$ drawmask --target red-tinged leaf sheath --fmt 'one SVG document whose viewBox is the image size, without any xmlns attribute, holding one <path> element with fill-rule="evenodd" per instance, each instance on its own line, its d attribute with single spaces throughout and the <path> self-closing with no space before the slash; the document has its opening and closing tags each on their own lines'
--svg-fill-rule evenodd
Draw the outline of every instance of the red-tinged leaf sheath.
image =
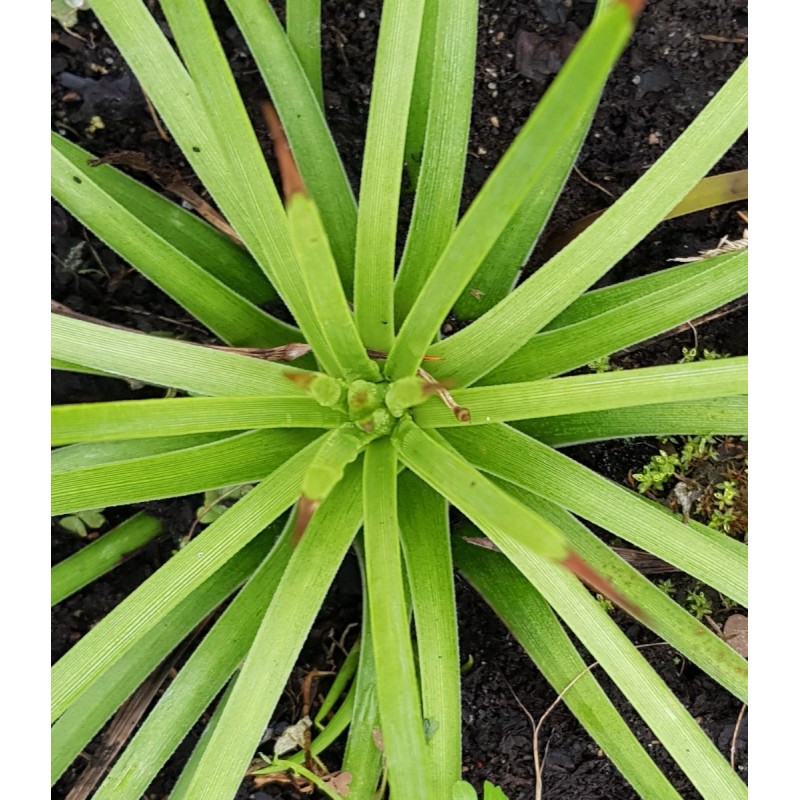
<svg viewBox="0 0 800 800">
<path fill-rule="evenodd" d="M 307 194 L 307 191 L 290 148 L 286 135 L 277 113 L 271 103 L 262 102 L 260 107 L 269 131 L 281 175 L 284 198 L 288 200 L 291 196 L 297 193 Z"/>
<path fill-rule="evenodd" d="M 620 0 L 623 4 L 627 6 L 630 12 L 632 18 L 635 19 L 641 12 L 646 4 L 646 0 Z"/>
<path fill-rule="evenodd" d="M 645 613 L 622 594 L 606 579 L 587 563 L 574 551 L 570 550 L 567 555 L 560 563 L 574 574 L 582 581 L 596 591 L 602 594 L 613 603 L 641 621 L 646 623 L 648 618 Z"/>
<path fill-rule="evenodd" d="M 302 495 L 298 502 L 297 516 L 294 530 L 291 539 L 291 544 L 294 548 L 299 542 L 306 530 L 313 515 L 320 504 L 321 500 L 312 500 L 304 495 Z"/>
</svg>

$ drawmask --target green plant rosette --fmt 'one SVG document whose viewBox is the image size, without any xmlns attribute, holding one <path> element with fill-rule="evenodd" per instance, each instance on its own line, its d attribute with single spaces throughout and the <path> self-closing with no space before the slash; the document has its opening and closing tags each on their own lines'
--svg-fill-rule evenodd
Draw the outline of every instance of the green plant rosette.
<svg viewBox="0 0 800 800">
<path fill-rule="evenodd" d="M 165 399 L 60 406 L 53 409 L 53 513 L 61 515 L 254 484 L 192 539 L 61 658 L 53 668 L 53 780 L 57 779 L 131 694 L 206 615 L 225 607 L 122 751 L 93 797 L 136 800 L 207 708 L 214 712 L 171 797 L 230 799 L 247 770 L 343 557 L 355 545 L 363 572 L 364 618 L 349 691 L 310 748 L 319 753 L 337 736 L 347 736 L 343 763 L 349 800 L 369 800 L 385 780 L 394 800 L 472 796 L 461 782 L 459 660 L 453 580 L 457 568 L 497 611 L 573 712 L 642 798 L 679 797 L 622 718 L 573 644 L 575 637 L 607 673 L 701 794 L 714 799 L 745 797 L 745 786 L 718 749 L 576 575 L 617 601 L 716 682 L 745 701 L 747 664 L 728 644 L 631 567 L 579 520 L 594 523 L 746 605 L 746 546 L 608 481 L 558 451 L 567 444 L 625 436 L 746 432 L 746 359 L 742 357 L 594 374 L 565 374 L 732 301 L 746 291 L 746 251 L 727 253 L 593 292 L 589 288 L 677 207 L 746 128 L 747 68 L 744 63 L 657 162 L 597 220 L 515 288 L 513 277 L 537 240 L 580 148 L 609 73 L 632 33 L 640 2 L 607 0 L 469 209 L 459 217 L 474 69 L 477 0 L 384 1 L 358 201 L 348 183 L 320 104 L 319 3 L 290 1 L 287 31 L 264 0 L 227 0 L 283 124 L 298 174 L 284 204 L 265 161 L 203 0 L 164 0 L 161 5 L 174 41 L 138 0 L 93 0 L 91 8 L 121 50 L 181 150 L 236 236 L 235 240 L 110 165 L 88 166 L 89 153 L 53 134 L 53 193 L 58 202 L 207 327 L 217 339 L 196 343 L 149 336 L 63 315 L 53 316 L 53 365 L 170 388 Z M 462 309 L 477 279 L 487 299 L 478 319 L 444 340 L 439 330 L 452 309 Z M 396 264 L 398 200 L 405 161 L 410 163 L 416 194 L 410 228 Z M 81 561 L 80 581 L 60 571 L 65 593 L 108 570 L 114 560 L 97 548 Z M 252 350 L 305 343 L 303 359 L 291 365 L 252 357 Z M 277 297 L 291 313 L 291 325 L 262 310 Z M 345 796 L 343 785 L 315 776 L 325 795 Z M 458 508 L 464 525 L 452 527 L 448 506 Z M 492 550 L 469 544 L 474 537 L 492 542 Z M 146 520 L 142 541 L 158 529 Z"/>
</svg>

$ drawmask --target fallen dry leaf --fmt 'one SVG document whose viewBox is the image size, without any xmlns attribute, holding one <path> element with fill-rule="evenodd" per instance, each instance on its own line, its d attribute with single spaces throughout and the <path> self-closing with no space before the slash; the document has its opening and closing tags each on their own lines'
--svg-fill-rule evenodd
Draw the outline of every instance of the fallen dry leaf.
<svg viewBox="0 0 800 800">
<path fill-rule="evenodd" d="M 305 739 L 305 732 L 311 728 L 312 724 L 310 717 L 306 716 L 293 725 L 288 726 L 277 740 L 274 749 L 274 755 L 279 758 L 285 754 L 299 748 L 304 747 Z"/>
<path fill-rule="evenodd" d="M 335 791 L 343 797 L 347 797 L 350 792 L 350 786 L 353 777 L 350 772 L 342 771 L 337 771 L 322 777 Z"/>
</svg>

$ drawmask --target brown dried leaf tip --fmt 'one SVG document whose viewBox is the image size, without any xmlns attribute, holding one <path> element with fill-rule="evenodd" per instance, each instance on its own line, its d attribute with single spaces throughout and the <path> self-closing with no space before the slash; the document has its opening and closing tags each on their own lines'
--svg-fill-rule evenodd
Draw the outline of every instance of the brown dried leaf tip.
<svg viewBox="0 0 800 800">
<path fill-rule="evenodd" d="M 320 504 L 321 500 L 312 500 L 303 494 L 298 501 L 297 516 L 295 527 L 291 539 L 291 544 L 293 547 L 298 544 L 306 530 L 310 521 Z"/>
<path fill-rule="evenodd" d="M 273 105 L 267 102 L 262 102 L 260 108 L 268 128 L 281 175 L 283 193 L 286 200 L 296 193 L 308 194 L 294 158 L 283 127 Z"/>
<path fill-rule="evenodd" d="M 203 345 L 209 348 L 238 354 L 262 360 L 275 361 L 291 361 L 299 358 L 311 351 L 311 347 L 304 343 L 291 343 L 273 348 L 245 348 L 211 345 Z"/>
<path fill-rule="evenodd" d="M 630 12 L 632 18 L 635 19 L 641 12 L 646 4 L 646 0 L 621 0 L 628 8 Z"/>
<path fill-rule="evenodd" d="M 646 623 L 648 618 L 644 612 L 616 589 L 611 583 L 586 562 L 574 551 L 570 550 L 565 558 L 561 561 L 562 565 L 572 572 L 582 581 L 634 617 Z"/>
</svg>

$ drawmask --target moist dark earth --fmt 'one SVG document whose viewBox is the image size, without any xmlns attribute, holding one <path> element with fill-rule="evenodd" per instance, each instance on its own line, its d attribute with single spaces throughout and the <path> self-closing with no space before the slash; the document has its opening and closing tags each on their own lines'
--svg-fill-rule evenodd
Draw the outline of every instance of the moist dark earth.
<svg viewBox="0 0 800 800">
<path fill-rule="evenodd" d="M 633 40 L 614 71 L 574 172 L 550 221 L 545 239 L 588 213 L 607 207 L 663 153 L 744 59 L 747 45 L 746 0 L 661 0 L 646 7 Z M 468 204 L 514 137 L 591 17 L 592 3 L 585 0 L 538 0 L 526 2 L 481 2 L 474 103 L 463 203 Z M 534 797 L 531 725 L 510 689 L 537 719 L 556 697 L 519 646 L 461 577 L 457 581 L 462 657 L 475 663 L 463 678 L 463 777 L 479 787 L 485 778 L 502 787 L 512 800 Z M 74 36 L 53 25 L 52 102 L 54 128 L 99 156 L 121 150 L 138 150 L 159 166 L 176 166 L 194 188 L 201 189 L 173 142 L 160 138 L 137 82 L 90 13 L 81 13 Z M 53 298 L 77 311 L 143 331 L 160 331 L 197 341 L 212 341 L 212 336 L 54 203 L 52 220 Z M 325 104 L 329 122 L 353 184 L 358 183 L 379 17 L 379 3 L 323 3 Z M 202 498 L 192 497 L 144 505 L 164 520 L 170 532 L 113 572 L 57 606 L 53 611 L 52 656 L 54 661 L 168 558 L 178 538 L 189 529 Z M 637 795 L 562 704 L 547 720 L 541 738 L 549 747 L 543 772 L 545 799 L 627 800 Z M 665 222 L 598 284 L 603 285 L 665 268 L 668 260 L 713 248 L 722 237 L 741 238 L 744 202 Z M 361 619 L 359 579 L 355 562 L 347 560 L 317 621 L 273 721 L 277 728 L 296 721 L 301 678 L 311 668 L 337 668 L 341 656 L 326 657 L 332 640 Z M 741 704 L 667 646 L 642 651 L 727 758 Z M 746 353 L 746 305 L 742 303 L 716 319 L 656 340 L 614 361 L 625 368 L 677 362 L 683 349 L 697 346 L 736 356 Z M 620 441 L 569 448 L 569 455 L 620 483 L 657 451 L 653 440 Z M 54 372 L 54 403 L 154 397 L 158 390 L 131 390 L 126 382 Z M 241 90 L 252 112 L 265 93 L 256 70 L 222 2 L 210 2 Z M 597 675 L 651 755 L 686 799 L 700 796 L 611 683 Z M 198 733 L 196 729 L 146 793 L 149 800 L 165 798 Z M 263 800 L 307 797 L 289 788 L 270 786 L 256 790 L 247 780 L 236 797 Z M 58 562 L 82 545 L 77 538 L 53 526 L 53 561 Z M 745 168 L 747 160 L 744 137 L 718 163 L 713 173 Z M 747 778 L 747 714 L 736 741 L 736 769 Z M 637 645 L 653 641 L 653 635 L 626 617 L 621 626 Z M 82 769 L 80 762 L 57 782 L 52 797 L 64 798 Z M 125 517 L 130 508 L 108 511 L 109 526 Z M 263 122 L 252 116 L 272 164 Z M 401 203 L 401 219 L 409 219 L 409 196 Z M 542 258 L 535 253 L 526 270 L 536 269 Z M 95 116 L 105 126 L 91 130 Z"/>
</svg>

